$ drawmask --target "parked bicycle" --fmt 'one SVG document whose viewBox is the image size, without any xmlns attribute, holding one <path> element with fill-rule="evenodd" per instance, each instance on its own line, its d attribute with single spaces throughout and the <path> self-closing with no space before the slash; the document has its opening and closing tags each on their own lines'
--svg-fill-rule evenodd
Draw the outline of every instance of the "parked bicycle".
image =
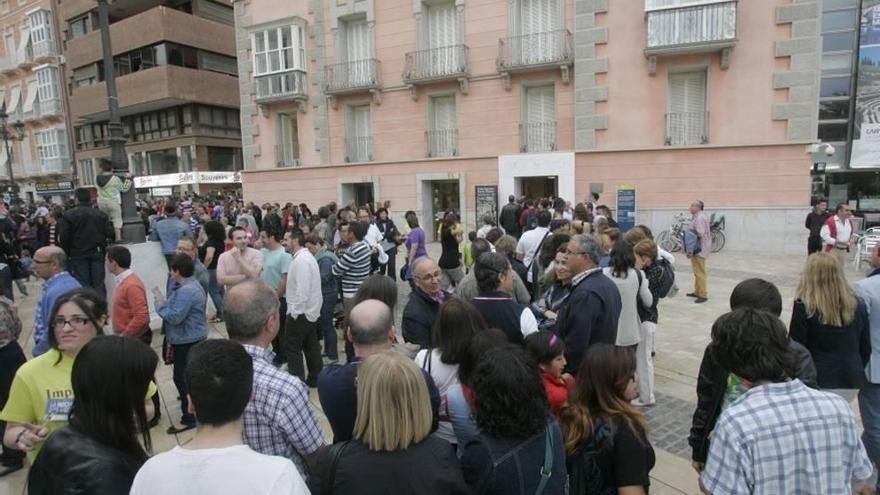
<svg viewBox="0 0 880 495">
<path fill-rule="evenodd" d="M 688 213 L 680 213 L 675 215 L 672 225 L 666 230 L 659 233 L 656 239 L 658 246 L 667 251 L 672 252 L 677 252 L 683 250 L 684 232 L 690 221 Z M 712 241 L 712 253 L 720 252 L 726 244 L 725 226 L 726 222 L 723 215 L 717 221 L 714 212 L 710 218 L 710 233 Z"/>
</svg>

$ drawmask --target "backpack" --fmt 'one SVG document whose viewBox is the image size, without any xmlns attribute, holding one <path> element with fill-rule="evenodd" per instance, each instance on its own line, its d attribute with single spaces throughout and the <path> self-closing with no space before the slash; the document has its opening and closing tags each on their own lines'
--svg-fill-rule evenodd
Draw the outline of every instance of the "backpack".
<svg viewBox="0 0 880 495">
<path fill-rule="evenodd" d="M 532 230 L 537 228 L 537 216 L 535 212 L 530 212 L 527 216 L 524 228 L 525 231 Z"/>
<path fill-rule="evenodd" d="M 660 288 L 659 289 L 658 294 L 660 298 L 664 298 L 668 296 L 672 288 L 675 284 L 675 270 L 671 263 L 667 260 L 661 257 L 655 261 L 655 262 L 662 272 Z"/>
<path fill-rule="evenodd" d="M 702 249 L 700 239 L 695 229 L 689 228 L 684 230 L 683 244 L 685 253 L 690 257 L 700 254 Z"/>
<path fill-rule="evenodd" d="M 610 427 L 604 421 L 596 427 L 592 438 L 574 454 L 570 456 L 567 464 L 569 475 L 569 494 L 574 495 L 617 495 L 617 487 L 606 485 L 601 469 L 596 459 L 598 453 L 610 451 L 613 447 L 613 435 Z"/>
</svg>

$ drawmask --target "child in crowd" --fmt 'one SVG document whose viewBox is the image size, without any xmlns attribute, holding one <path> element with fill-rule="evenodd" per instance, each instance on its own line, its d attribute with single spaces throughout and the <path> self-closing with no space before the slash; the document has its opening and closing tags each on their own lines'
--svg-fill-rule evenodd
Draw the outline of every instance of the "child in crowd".
<svg viewBox="0 0 880 495">
<path fill-rule="evenodd" d="M 533 357 L 541 371 L 542 378 L 548 399 L 551 414 L 555 416 L 559 413 L 560 409 L 568 403 L 568 394 L 575 384 L 574 377 L 563 371 L 567 363 L 564 356 L 565 348 L 563 341 L 549 330 L 543 330 L 526 336 L 524 343 L 526 351 Z"/>
<path fill-rule="evenodd" d="M 476 232 L 471 230 L 468 234 L 468 240 L 464 242 L 461 248 L 462 255 L 465 268 L 465 273 L 469 273 L 474 264 L 473 253 L 472 255 L 471 245 L 476 239 Z"/>
</svg>

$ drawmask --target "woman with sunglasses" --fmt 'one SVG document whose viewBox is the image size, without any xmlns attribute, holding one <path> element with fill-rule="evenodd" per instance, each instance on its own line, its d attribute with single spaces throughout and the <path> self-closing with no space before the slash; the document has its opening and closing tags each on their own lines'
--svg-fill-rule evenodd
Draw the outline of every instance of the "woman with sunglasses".
<svg viewBox="0 0 880 495">
<path fill-rule="evenodd" d="M 30 461 L 34 461 L 42 443 L 50 433 L 67 425 L 74 397 L 71 376 L 74 361 L 82 348 L 101 333 L 107 318 L 107 302 L 92 289 L 79 289 L 68 292 L 57 299 L 50 315 L 48 340 L 51 350 L 29 361 L 18 369 L 11 387 L 8 402 L 0 413 L 0 420 L 8 422 L 2 443 L 8 447 L 28 452 Z M 151 401 L 147 400 L 145 406 L 147 420 L 151 419 L 154 413 Z M 151 383 L 148 393 L 150 397 L 156 392 L 155 384 Z"/>
</svg>

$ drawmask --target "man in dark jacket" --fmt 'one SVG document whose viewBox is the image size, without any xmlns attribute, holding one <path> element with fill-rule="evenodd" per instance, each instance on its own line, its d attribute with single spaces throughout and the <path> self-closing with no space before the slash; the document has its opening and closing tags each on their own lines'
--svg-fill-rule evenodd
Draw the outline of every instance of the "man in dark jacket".
<svg viewBox="0 0 880 495">
<path fill-rule="evenodd" d="M 566 265 L 573 275 L 571 293 L 566 303 L 558 313 L 556 324 L 556 332 L 564 341 L 566 350 L 565 355 L 567 361 L 566 372 L 576 373 L 580 365 L 581 359 L 591 345 L 598 343 L 614 344 L 616 340 L 618 323 L 622 305 L 619 291 L 614 283 L 604 275 L 598 265 L 600 254 L 599 241 L 593 236 L 576 235 L 572 238 L 566 249 Z"/>
<path fill-rule="evenodd" d="M 697 472 L 702 472 L 709 450 L 709 435 L 714 428 L 725 400 L 734 399 L 734 395 L 738 395 L 738 378 L 730 379 L 733 375 L 720 364 L 707 346 L 700 367 L 697 386 L 698 403 L 693 416 L 692 426 L 688 440 L 692 450 L 692 463 Z M 765 280 L 754 278 L 739 283 L 734 289 L 730 297 L 730 309 L 750 308 L 769 312 L 779 317 L 782 311 L 782 297 L 776 286 Z M 789 339 L 789 349 L 794 357 L 794 368 L 791 373 L 809 387 L 818 389 L 817 372 L 809 351 L 798 343 Z"/>
<path fill-rule="evenodd" d="M 815 205 L 813 210 L 807 215 L 805 222 L 805 228 L 809 230 L 808 245 L 808 255 L 822 250 L 823 243 L 820 232 L 823 226 L 831 214 L 828 210 L 828 202 L 824 199 L 820 199 Z"/>
<path fill-rule="evenodd" d="M 68 265 L 74 277 L 78 279 L 81 284 L 95 289 L 101 295 L 105 295 L 105 287 L 104 282 L 105 274 L 104 257 L 108 240 L 113 240 L 115 236 L 113 227 L 107 214 L 89 205 L 91 200 L 89 189 L 79 188 L 75 192 L 77 206 L 65 212 L 62 217 L 60 236 L 61 246 L 69 258 Z"/>
<path fill-rule="evenodd" d="M 510 195 L 508 199 L 510 201 L 502 208 L 499 220 L 506 233 L 518 239 L 521 233 L 521 227 L 519 221 L 522 208 L 516 203 L 514 195 Z"/>
<path fill-rule="evenodd" d="M 433 259 L 426 257 L 420 257 L 413 262 L 412 272 L 415 286 L 404 310 L 402 322 L 402 332 L 405 342 L 416 344 L 423 349 L 432 348 L 432 330 L 441 304 L 446 298 L 446 293 L 440 289 L 440 269 L 438 265 Z"/>
</svg>

